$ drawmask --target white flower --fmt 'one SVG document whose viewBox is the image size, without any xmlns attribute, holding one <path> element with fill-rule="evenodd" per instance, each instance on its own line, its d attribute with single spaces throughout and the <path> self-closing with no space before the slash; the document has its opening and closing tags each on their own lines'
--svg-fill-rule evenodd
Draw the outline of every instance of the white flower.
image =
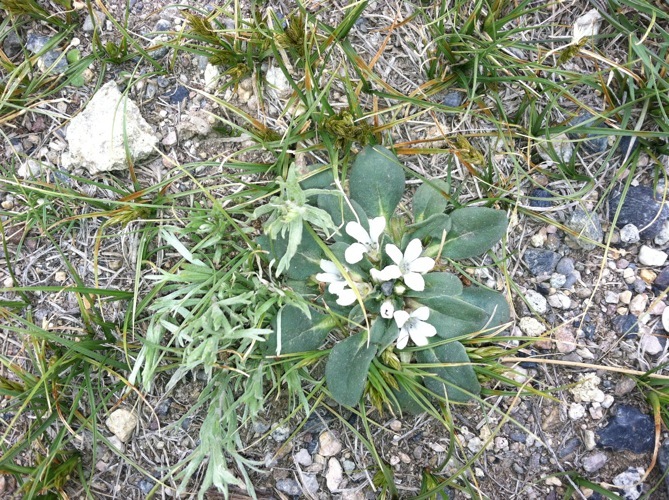
<svg viewBox="0 0 669 500">
<path fill-rule="evenodd" d="M 395 264 L 387 266 L 380 271 L 373 269 L 370 271 L 372 278 L 378 281 L 387 281 L 402 277 L 407 287 L 415 291 L 424 291 L 425 284 L 422 274 L 426 273 L 434 267 L 435 263 L 434 259 L 427 257 L 420 257 L 423 249 L 420 241 L 418 238 L 411 240 L 403 254 L 399 248 L 392 244 L 386 245 L 385 249 L 387 254 Z"/>
<path fill-rule="evenodd" d="M 348 263 L 353 264 L 361 261 L 365 253 L 370 253 L 371 257 L 375 257 L 379 249 L 379 239 L 385 228 L 386 224 L 385 217 L 382 216 L 369 220 L 369 233 L 360 223 L 352 221 L 347 223 L 345 232 L 358 241 L 350 245 L 345 252 L 345 259 Z"/>
<path fill-rule="evenodd" d="M 400 333 L 397 342 L 397 349 L 404 349 L 408 343 L 409 337 L 416 346 L 426 346 L 428 343 L 427 338 L 436 335 L 436 330 L 434 326 L 425 322 L 429 317 L 429 311 L 428 307 L 422 306 L 410 313 L 403 310 L 395 311 L 393 315 L 398 327 L 400 328 Z"/>
<path fill-rule="evenodd" d="M 328 283 L 328 291 L 339 298 L 335 302 L 342 306 L 348 306 L 354 303 L 357 299 L 355 291 L 349 287 L 349 285 L 335 264 L 329 260 L 321 259 L 320 266 L 324 273 L 320 273 L 316 274 L 316 279 L 321 282 Z"/>
<path fill-rule="evenodd" d="M 380 316 L 386 319 L 390 319 L 393 318 L 394 308 L 394 306 L 391 300 L 385 300 L 381 305 L 380 310 Z"/>
</svg>

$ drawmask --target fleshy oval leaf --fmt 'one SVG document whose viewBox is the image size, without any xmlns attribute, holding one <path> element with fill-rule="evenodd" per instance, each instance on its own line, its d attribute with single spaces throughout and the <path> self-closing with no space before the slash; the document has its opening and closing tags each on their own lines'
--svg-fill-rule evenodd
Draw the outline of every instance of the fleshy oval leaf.
<svg viewBox="0 0 669 500">
<path fill-rule="evenodd" d="M 369 367 L 377 351 L 377 347 L 373 344 L 368 344 L 364 331 L 342 340 L 332 348 L 326 364 L 325 375 L 327 386 L 334 399 L 340 404 L 348 406 L 353 406 L 357 405 L 363 394 L 368 375 Z"/>
<path fill-rule="evenodd" d="M 442 255 L 455 260 L 475 257 L 485 252 L 494 246 L 504 236 L 508 224 L 508 220 L 505 213 L 499 210 L 482 207 L 466 207 L 453 211 L 450 215 L 452 225 L 443 248 Z"/>
<path fill-rule="evenodd" d="M 329 332 L 334 328 L 335 324 L 334 320 L 330 315 L 326 315 L 314 310 L 310 310 L 311 318 L 300 308 L 293 305 L 287 305 L 280 310 L 272 322 L 272 332 L 267 338 L 265 345 L 267 355 L 289 354 L 316 350 L 322 345 Z M 279 341 L 281 345 L 278 351 Z"/>
<path fill-rule="evenodd" d="M 397 158 L 394 154 L 385 148 L 378 146 L 366 146 L 357 156 L 352 166 L 349 183 L 350 189 L 350 197 L 360 205 L 370 219 L 374 217 L 383 216 L 388 220 L 401 200 L 405 186 L 405 178 L 404 171 Z"/>
<path fill-rule="evenodd" d="M 443 214 L 449 204 L 449 202 L 446 196 L 449 190 L 447 184 L 441 180 L 431 180 L 433 181 L 423 183 L 416 191 L 413 198 L 413 208 L 414 222 L 418 223 L 429 218 L 434 215 Z"/>
<path fill-rule="evenodd" d="M 425 386 L 436 394 L 443 397 L 447 396 L 450 401 L 461 402 L 468 402 L 472 397 L 480 394 L 481 387 L 463 345 L 455 341 L 421 350 L 416 353 L 419 363 L 432 364 L 452 364 L 456 366 L 436 366 L 424 369 L 435 377 L 425 377 Z"/>
</svg>

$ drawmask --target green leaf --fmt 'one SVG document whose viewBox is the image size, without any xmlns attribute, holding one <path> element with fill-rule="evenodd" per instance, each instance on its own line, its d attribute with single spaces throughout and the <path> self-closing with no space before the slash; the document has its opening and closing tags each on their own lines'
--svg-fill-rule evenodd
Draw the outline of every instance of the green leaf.
<svg viewBox="0 0 669 500">
<path fill-rule="evenodd" d="M 506 216 L 502 211 L 481 207 L 467 207 L 453 211 L 450 215 L 452 223 L 442 254 L 446 257 L 453 259 L 464 259 L 479 255 L 487 251 L 502 238 L 506 231 L 508 221 Z"/>
<path fill-rule="evenodd" d="M 464 289 L 461 296 L 465 301 L 486 311 L 488 315 L 488 319 L 486 321 L 486 325 L 480 325 L 488 328 L 493 328 L 510 321 L 510 307 L 504 295 L 498 292 L 480 287 L 472 286 Z"/>
<path fill-rule="evenodd" d="M 391 319 L 385 319 L 378 317 L 372 325 L 370 332 L 370 342 L 378 346 L 379 353 L 383 351 L 399 337 L 399 329 L 395 321 Z"/>
<path fill-rule="evenodd" d="M 309 165 L 305 167 L 303 172 L 299 172 L 301 180 L 298 182 L 302 190 L 315 189 L 333 189 L 334 177 L 331 167 L 317 173 L 310 175 L 310 173 L 328 166 L 320 165 Z"/>
<path fill-rule="evenodd" d="M 370 219 L 379 216 L 384 216 L 388 221 L 401 200 L 405 186 L 405 175 L 402 167 L 394 154 L 383 147 L 377 146 L 366 146 L 357 156 L 352 167 L 349 184 L 350 188 L 350 197 L 360 205 Z"/>
<path fill-rule="evenodd" d="M 409 290 L 405 296 L 414 299 L 419 303 L 447 316 L 471 323 L 479 324 L 487 319 L 488 315 L 484 310 L 468 303 L 460 296 L 462 292 L 462 285 L 459 279 L 454 274 L 444 272 L 442 273 L 431 273 L 424 275 L 425 283 L 425 289 L 421 292 Z"/>
<path fill-rule="evenodd" d="M 310 233 L 303 226 L 301 241 L 297 247 L 295 255 L 291 259 L 290 264 L 284 274 L 289 278 L 295 280 L 305 280 L 317 273 L 321 272 L 320 265 L 320 261 L 322 257 L 322 251 Z M 267 251 L 269 260 L 275 260 L 275 265 L 280 261 L 287 251 L 289 239 L 289 235 L 283 236 L 279 235 L 273 240 L 266 236 L 261 236 L 257 240 L 263 250 Z"/>
<path fill-rule="evenodd" d="M 392 389 L 393 394 L 401 411 L 406 412 L 412 415 L 416 415 L 426 412 L 425 408 L 414 398 L 406 387 L 402 384 L 400 384 L 398 389 Z"/>
<path fill-rule="evenodd" d="M 444 339 L 449 339 L 461 337 L 470 334 L 479 330 L 484 326 L 486 320 L 470 320 L 457 318 L 443 314 L 435 310 L 431 309 L 427 322 L 435 327 L 438 336 Z"/>
<path fill-rule="evenodd" d="M 429 218 L 434 215 L 442 214 L 449 205 L 449 201 L 445 195 L 448 191 L 448 186 L 443 180 L 436 180 L 423 183 L 416 191 L 413 198 L 413 208 L 414 222 L 418 223 Z"/>
<path fill-rule="evenodd" d="M 450 401 L 465 402 L 471 399 L 470 395 L 457 388 L 463 389 L 474 395 L 480 394 L 481 388 L 473 368 L 470 364 L 461 363 L 471 363 L 464 348 L 459 342 L 452 342 L 445 344 L 431 347 L 418 351 L 416 355 L 419 363 L 442 364 L 462 364 L 457 366 L 436 366 L 424 370 L 436 377 L 425 377 L 425 386 L 436 394 L 442 396 L 447 395 Z"/>
<path fill-rule="evenodd" d="M 339 404 L 350 406 L 358 404 L 363 394 L 370 364 L 377 352 L 377 347 L 372 344 L 367 347 L 366 335 L 362 332 L 349 337 L 335 345 L 331 351 L 326 366 L 325 375 L 327 386 L 333 397 Z"/>
<path fill-rule="evenodd" d="M 435 214 L 422 222 L 413 226 L 413 232 L 407 235 L 405 243 L 407 244 L 410 239 L 419 238 L 425 246 L 424 255 L 435 257 L 441 245 L 442 237 L 447 236 L 452 225 L 450 217 L 445 214 Z"/>
<path fill-rule="evenodd" d="M 349 200 L 355 211 L 355 215 L 348 202 L 344 198 L 338 191 L 333 191 L 333 194 L 320 194 L 317 199 L 318 207 L 327 212 L 336 226 L 341 227 L 340 233 L 340 237 L 353 241 L 345 232 L 343 226 L 350 221 L 359 221 L 368 231 L 368 218 L 366 213 L 362 207 L 353 200 Z"/>
<path fill-rule="evenodd" d="M 272 356 L 277 355 L 277 348 L 280 340 L 281 345 L 279 354 L 287 354 L 317 350 L 323 343 L 328 334 L 335 325 L 334 318 L 310 309 L 311 317 L 307 316 L 301 309 L 293 305 L 287 305 L 280 310 L 272 322 L 272 331 L 267 338 L 265 345 L 267 354 Z"/>
</svg>

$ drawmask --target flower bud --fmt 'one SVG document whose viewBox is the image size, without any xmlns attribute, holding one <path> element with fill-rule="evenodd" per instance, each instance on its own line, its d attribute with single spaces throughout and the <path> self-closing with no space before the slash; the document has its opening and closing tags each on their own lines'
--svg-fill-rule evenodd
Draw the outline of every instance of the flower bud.
<svg viewBox="0 0 669 500">
<path fill-rule="evenodd" d="M 394 288 L 394 291 L 396 295 L 403 296 L 406 291 L 406 287 L 401 283 L 397 283 Z"/>
<path fill-rule="evenodd" d="M 393 317 L 394 310 L 394 306 L 391 300 L 386 300 L 381 304 L 380 311 L 380 316 L 386 319 L 392 319 Z"/>
</svg>

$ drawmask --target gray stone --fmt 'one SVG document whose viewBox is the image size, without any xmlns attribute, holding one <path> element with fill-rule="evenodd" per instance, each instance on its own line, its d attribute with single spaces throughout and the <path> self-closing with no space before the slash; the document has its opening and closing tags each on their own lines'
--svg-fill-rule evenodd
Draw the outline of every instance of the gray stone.
<svg viewBox="0 0 669 500">
<path fill-rule="evenodd" d="M 530 197 L 529 202 L 530 207 L 543 208 L 549 208 L 553 205 L 551 193 L 542 188 L 535 188 L 530 192 L 529 197 Z"/>
<path fill-rule="evenodd" d="M 561 257 L 558 253 L 548 250 L 537 248 L 528 248 L 523 255 L 523 259 L 527 265 L 530 272 L 535 276 L 550 276 L 554 271 Z"/>
<path fill-rule="evenodd" d="M 565 442 L 558 451 L 557 454 L 559 458 L 565 458 L 569 456 L 575 452 L 579 447 L 582 444 L 580 439 L 577 437 L 572 437 Z"/>
<path fill-rule="evenodd" d="M 52 74 L 60 74 L 65 72 L 68 68 L 68 64 L 65 56 L 62 52 L 55 50 L 51 50 L 40 56 L 37 62 L 38 67 L 42 72 Z"/>
<path fill-rule="evenodd" d="M 603 467 L 607 463 L 608 459 L 606 453 L 602 452 L 597 452 L 583 458 L 582 463 L 583 468 L 588 472 L 592 473 L 597 471 Z"/>
<path fill-rule="evenodd" d="M 38 53 L 48 44 L 51 39 L 51 37 L 44 36 L 33 33 L 29 33 L 27 36 L 26 45 L 27 50 L 34 54 Z"/>
<path fill-rule="evenodd" d="M 456 90 L 449 90 L 444 96 L 441 100 L 441 104 L 445 106 L 450 107 L 456 108 L 461 106 L 464 101 L 466 97 L 466 93 Z"/>
<path fill-rule="evenodd" d="M 663 352 L 664 348 L 663 343 L 659 337 L 650 333 L 645 332 L 641 334 L 639 341 L 639 348 L 641 352 L 653 356 L 655 356 Z"/>
<path fill-rule="evenodd" d="M 581 273 L 577 270 L 575 270 L 565 277 L 567 278 L 566 279 L 562 286 L 567 289 L 568 289 L 574 286 L 579 279 L 581 278 Z"/>
<path fill-rule="evenodd" d="M 603 238 L 603 233 L 599 219 L 596 213 L 592 213 L 586 212 L 582 207 L 576 207 L 570 219 L 566 222 L 566 226 L 573 231 L 575 235 L 570 234 L 569 237 L 575 241 L 578 246 L 585 250 L 591 250 L 595 248 L 597 243 L 601 242 Z"/>
<path fill-rule="evenodd" d="M 3 41 L 3 50 L 10 59 L 19 54 L 23 46 L 22 42 L 16 31 L 10 30 L 7 34 Z"/>
<path fill-rule="evenodd" d="M 556 288 L 563 288 L 568 278 L 564 275 L 559 273 L 554 273 L 551 277 L 550 282 L 551 287 Z"/>
<path fill-rule="evenodd" d="M 295 479 L 289 478 L 284 479 L 279 479 L 276 483 L 276 488 L 280 491 L 289 495 L 294 496 L 302 494 L 302 489 Z"/>
<path fill-rule="evenodd" d="M 575 131 L 568 133 L 568 136 L 575 141 L 574 145 L 587 154 L 596 154 L 603 153 L 608 148 L 609 138 L 608 130 L 610 130 L 608 126 L 589 112 L 583 110 L 579 115 L 572 119 L 568 124 L 570 126 L 577 126 L 581 125 L 585 128 L 596 129 L 601 129 L 603 133 L 593 132 L 578 133 L 578 126 Z"/>
<path fill-rule="evenodd" d="M 574 260 L 569 257 L 563 257 L 558 263 L 556 267 L 555 271 L 566 276 L 573 272 L 575 269 Z"/>
<path fill-rule="evenodd" d="M 541 315 L 545 314 L 547 311 L 547 301 L 545 297 L 539 293 L 533 290 L 528 290 L 525 293 L 525 297 L 530 307 L 537 313 Z"/>
<path fill-rule="evenodd" d="M 644 469 L 640 467 L 629 467 L 626 471 L 614 477 L 612 482 L 615 486 L 623 491 L 624 497 L 627 500 L 636 500 L 640 498 L 644 492 L 642 481 L 644 474 Z"/>
<path fill-rule="evenodd" d="M 93 32 L 95 29 L 100 30 L 106 18 L 105 14 L 95 9 L 91 9 L 95 18 L 95 22 L 94 23 L 93 18 L 89 12 L 86 17 L 83 24 L 82 28 L 84 32 Z"/>
<path fill-rule="evenodd" d="M 313 495 L 317 493 L 319 489 L 319 485 L 318 480 L 315 474 L 303 474 L 302 479 L 305 490 Z"/>
<path fill-rule="evenodd" d="M 289 425 L 283 424 L 285 425 L 280 425 L 275 427 L 271 433 L 271 437 L 277 442 L 283 442 L 287 440 L 290 435 L 291 431 Z"/>
<path fill-rule="evenodd" d="M 71 121 L 66 134 L 70 149 L 64 153 L 61 160 L 64 168 L 83 167 L 93 176 L 103 172 L 127 169 L 126 146 L 133 163 L 144 160 L 154 152 L 158 139 L 151 127 L 141 115 L 139 109 L 133 101 L 121 95 L 115 82 L 111 81 L 102 87 L 89 102 L 83 112 L 74 117 Z"/>
<path fill-rule="evenodd" d="M 659 246 L 662 246 L 669 243 L 669 219 L 663 223 L 662 230 L 657 234 L 654 239 L 654 243 Z"/>
<path fill-rule="evenodd" d="M 620 229 L 620 239 L 622 243 L 629 244 L 633 244 L 639 242 L 641 238 L 640 236 L 639 229 L 633 224 L 627 224 Z"/>
<path fill-rule="evenodd" d="M 154 32 L 166 32 L 171 30 L 171 23 L 169 20 L 165 19 L 159 19 L 156 23 L 153 29 Z"/>
<path fill-rule="evenodd" d="M 658 463 L 660 467 L 660 472 L 664 477 L 665 489 L 669 495 L 669 472 L 668 474 L 669 466 L 669 440 L 665 440 L 662 444 L 659 450 L 658 455 Z"/>
<path fill-rule="evenodd" d="M 612 322 L 613 330 L 620 336 L 624 335 L 626 339 L 627 338 L 635 338 L 639 330 L 638 322 L 638 318 L 631 314 L 614 317 L 611 321 Z"/>
<path fill-rule="evenodd" d="M 621 205 L 619 216 L 616 220 L 616 226 L 620 228 L 628 224 L 633 224 L 639 229 L 641 237 L 651 239 L 656 237 L 663 228 L 664 223 L 669 217 L 669 208 L 661 203 L 662 198 L 650 187 L 640 186 L 630 186 Z M 622 192 L 616 191 L 609 196 L 609 220 L 613 222 L 618 207 L 621 203 Z"/>
<path fill-rule="evenodd" d="M 306 467 L 310 466 L 313 462 L 312 458 L 307 449 L 302 448 L 294 455 L 294 459 L 296 463 L 302 466 Z"/>
</svg>

